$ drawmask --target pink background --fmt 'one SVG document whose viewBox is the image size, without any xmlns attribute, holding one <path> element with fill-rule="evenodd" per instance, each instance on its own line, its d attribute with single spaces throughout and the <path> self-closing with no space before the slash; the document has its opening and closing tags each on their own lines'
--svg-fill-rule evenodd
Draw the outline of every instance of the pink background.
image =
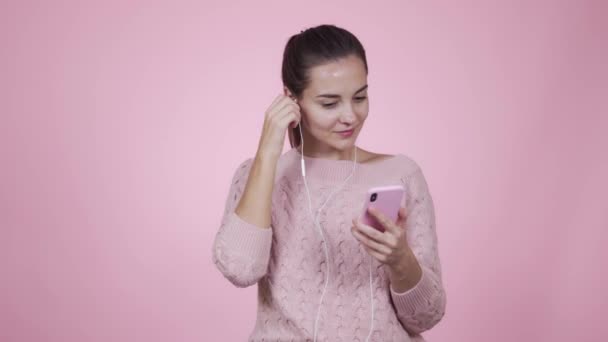
<svg viewBox="0 0 608 342">
<path fill-rule="evenodd" d="M 448 301 L 445 319 L 423 335 L 430 341 L 606 341 L 608 209 L 608 109 L 606 103 L 608 84 L 608 7 L 605 1 L 462 1 L 458 2 L 402 1 L 211 2 L 59 1 L 48 2 L 16 1 L 0 4 L 0 275 L 0 341 L 245 341 L 255 322 L 256 286 L 238 290 L 211 263 L 211 246 L 221 218 L 230 180 L 238 163 L 255 154 L 266 108 L 281 91 L 280 68 L 283 46 L 291 34 L 322 23 L 334 23 L 356 34 L 368 50 L 370 113 L 357 144 L 378 153 L 406 153 L 421 164 L 435 200 L 440 252 Z"/>
</svg>

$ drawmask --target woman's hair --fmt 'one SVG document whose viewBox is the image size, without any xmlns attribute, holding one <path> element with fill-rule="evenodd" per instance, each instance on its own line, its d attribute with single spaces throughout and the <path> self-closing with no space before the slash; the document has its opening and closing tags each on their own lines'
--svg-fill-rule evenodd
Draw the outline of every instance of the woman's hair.
<svg viewBox="0 0 608 342">
<path fill-rule="evenodd" d="M 353 34 L 346 30 L 332 25 L 320 25 L 302 31 L 298 34 L 291 36 L 286 44 L 283 55 L 282 70 L 282 82 L 296 98 L 300 99 L 304 90 L 310 83 L 309 72 L 310 68 L 353 55 L 358 57 L 364 62 L 366 73 L 368 73 L 368 69 L 365 51 L 361 43 Z M 299 146 L 301 142 L 299 127 L 288 128 L 291 147 Z"/>
</svg>

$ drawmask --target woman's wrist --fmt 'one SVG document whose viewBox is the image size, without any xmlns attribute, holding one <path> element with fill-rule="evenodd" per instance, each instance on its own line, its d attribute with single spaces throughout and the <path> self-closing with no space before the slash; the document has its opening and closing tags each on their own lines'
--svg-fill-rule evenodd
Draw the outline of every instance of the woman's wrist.
<svg viewBox="0 0 608 342">
<path fill-rule="evenodd" d="M 414 287 L 420 280 L 422 276 L 422 269 L 419 263 L 413 253 L 407 253 L 400 263 L 389 266 L 389 277 L 393 290 L 398 293 L 403 293 Z"/>
</svg>

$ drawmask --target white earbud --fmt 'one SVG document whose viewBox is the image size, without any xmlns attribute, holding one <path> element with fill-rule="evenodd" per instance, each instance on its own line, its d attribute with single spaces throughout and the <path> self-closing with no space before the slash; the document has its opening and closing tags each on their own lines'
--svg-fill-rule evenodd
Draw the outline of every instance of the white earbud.
<svg viewBox="0 0 608 342">
<path fill-rule="evenodd" d="M 321 210 L 329 200 L 333 194 L 333 192 L 329 195 L 323 205 L 318 209 L 316 217 L 313 215 L 310 194 L 307 184 L 305 174 L 305 163 L 303 154 L 304 148 L 304 140 L 300 121 L 299 125 L 301 144 L 301 172 L 304 179 L 304 183 L 307 191 L 310 212 L 319 231 L 323 240 L 326 259 L 326 280 L 319 304 L 314 326 L 314 342 L 316 342 L 317 334 L 317 328 L 322 302 L 327 289 L 329 278 L 329 257 L 327 247 L 327 242 L 323 233 L 323 231 L 318 221 L 318 215 L 320 214 Z M 372 269 L 372 265 L 371 254 L 370 257 L 369 271 L 370 289 L 371 311 L 370 329 L 366 341 L 369 341 L 373 330 L 374 308 L 373 292 Z M 346 179 L 343 184 L 334 191 L 335 193 L 338 189 L 342 188 L 354 173 L 357 159 L 357 149 L 355 144 L 354 149 L 354 155 L 353 168 L 350 175 Z"/>
</svg>

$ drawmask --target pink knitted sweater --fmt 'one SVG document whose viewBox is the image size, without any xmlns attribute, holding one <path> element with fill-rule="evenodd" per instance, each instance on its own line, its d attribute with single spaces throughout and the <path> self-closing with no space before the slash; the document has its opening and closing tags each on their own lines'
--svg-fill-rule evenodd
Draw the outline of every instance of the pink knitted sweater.
<svg viewBox="0 0 608 342">
<path fill-rule="evenodd" d="M 369 333 L 371 314 L 369 275 L 370 257 L 372 262 L 374 305 L 374 321 L 371 341 L 425 341 L 421 333 L 434 327 L 445 315 L 446 295 L 442 282 L 433 201 L 421 169 L 413 159 L 401 154 L 389 158 L 369 163 L 357 163 L 355 172 L 341 190 L 334 194 L 318 217 L 328 243 L 330 272 L 329 283 L 323 302 L 317 329 L 317 341 L 364 341 Z M 325 283 L 326 261 L 323 240 L 310 215 L 307 194 L 300 168 L 300 152 L 293 148 L 280 156 L 277 165 L 272 201 L 271 229 L 263 229 L 240 218 L 234 211 L 246 184 L 253 158 L 243 161 L 234 173 L 220 226 L 213 243 L 212 258 L 219 271 L 236 287 L 245 287 L 257 284 L 258 294 L 257 317 L 253 331 L 249 334 L 249 341 L 312 341 L 314 324 L 319 302 Z M 403 293 L 396 293 L 391 286 L 387 267 L 369 255 L 351 233 L 352 218 L 360 216 L 369 186 L 404 184 L 406 193 L 402 200 L 408 212 L 406 224 L 408 242 L 423 270 L 422 277 L 415 287 Z M 326 197 L 348 177 L 352 170 L 352 160 L 332 160 L 305 156 L 306 178 L 314 212 L 325 202 Z"/>
</svg>

